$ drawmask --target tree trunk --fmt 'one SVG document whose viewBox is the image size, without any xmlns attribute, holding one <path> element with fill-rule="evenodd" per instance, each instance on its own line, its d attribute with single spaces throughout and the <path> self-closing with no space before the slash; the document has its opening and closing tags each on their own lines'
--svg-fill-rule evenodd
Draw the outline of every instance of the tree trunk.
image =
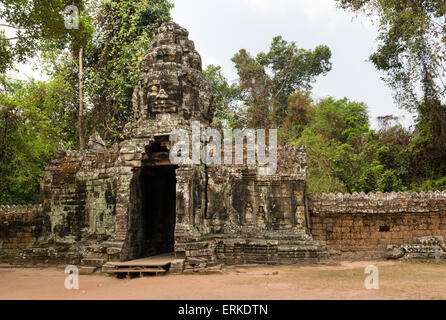
<svg viewBox="0 0 446 320">
<path fill-rule="evenodd" d="M 79 113 L 78 126 L 79 142 L 79 146 L 80 150 L 84 150 L 85 148 L 84 124 L 83 95 L 83 48 L 81 47 L 79 51 Z"/>
</svg>

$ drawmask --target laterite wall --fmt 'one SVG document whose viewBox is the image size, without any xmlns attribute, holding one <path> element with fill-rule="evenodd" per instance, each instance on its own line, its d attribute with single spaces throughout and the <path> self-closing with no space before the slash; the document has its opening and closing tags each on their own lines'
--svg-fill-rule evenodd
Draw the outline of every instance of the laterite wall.
<svg viewBox="0 0 446 320">
<path fill-rule="evenodd" d="M 415 238 L 426 236 L 442 236 L 446 238 L 446 191 L 441 191 L 425 193 L 399 193 L 353 194 L 325 195 L 311 197 L 310 205 L 311 229 L 314 240 L 324 241 L 333 258 L 344 259 L 359 259 L 382 258 L 388 245 L 401 245 L 413 242 Z"/>
</svg>

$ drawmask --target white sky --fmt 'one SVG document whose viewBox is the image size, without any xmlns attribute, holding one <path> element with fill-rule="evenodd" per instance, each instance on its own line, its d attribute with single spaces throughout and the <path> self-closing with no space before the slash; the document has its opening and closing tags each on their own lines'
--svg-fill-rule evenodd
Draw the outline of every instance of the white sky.
<svg viewBox="0 0 446 320">
<path fill-rule="evenodd" d="M 366 61 L 375 48 L 377 31 L 373 25 L 365 18 L 357 18 L 353 15 L 335 7 L 335 0 L 173 0 L 175 7 L 172 12 L 173 20 L 190 31 L 189 38 L 194 41 L 197 49 L 202 56 L 204 68 L 207 64 L 221 65 L 223 74 L 231 81 L 236 80 L 237 76 L 235 68 L 230 59 L 239 49 L 244 48 L 254 55 L 261 51 L 267 51 L 273 36 L 282 35 L 288 42 L 295 41 L 299 47 L 309 49 L 321 44 L 328 45 L 332 52 L 333 69 L 325 77 L 320 75 L 314 85 L 313 94 L 315 99 L 330 96 L 337 98 L 347 97 L 352 100 L 365 102 L 368 106 L 372 125 L 376 126 L 376 117 L 391 114 L 404 117 L 400 121 L 407 127 L 413 124 L 412 116 L 394 104 L 391 91 L 380 78 L 380 74 L 371 63 Z M 13 75 L 24 80 L 29 77 L 42 78 L 38 71 L 33 70 L 37 61 L 33 60 L 24 65 L 19 66 L 19 72 Z"/>
</svg>

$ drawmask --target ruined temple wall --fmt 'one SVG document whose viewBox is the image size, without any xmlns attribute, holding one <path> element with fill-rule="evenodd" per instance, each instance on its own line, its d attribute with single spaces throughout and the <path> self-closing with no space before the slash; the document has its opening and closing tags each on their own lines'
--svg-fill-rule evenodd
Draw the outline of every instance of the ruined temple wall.
<svg viewBox="0 0 446 320">
<path fill-rule="evenodd" d="M 364 194 L 324 195 L 311 197 L 309 208 L 311 220 L 311 230 L 314 240 L 324 241 L 333 258 L 344 259 L 360 259 L 383 258 L 388 245 L 402 245 L 414 242 L 415 238 L 426 236 L 441 236 L 446 237 L 446 191 L 424 193 L 388 193 Z"/>
<path fill-rule="evenodd" d="M 49 216 L 43 210 L 42 206 L 38 205 L 17 205 L 15 206 L 0 206 L 0 257 L 3 261 L 11 259 L 14 260 L 18 258 L 17 253 L 22 252 L 27 249 L 47 243 L 51 235 L 51 225 Z"/>
<path fill-rule="evenodd" d="M 246 234 L 256 234 L 261 231 L 272 230 L 290 230 L 294 227 L 304 228 L 304 217 L 305 205 L 304 200 L 305 182 L 288 177 L 275 176 L 259 177 L 254 170 L 216 170 L 208 169 L 207 195 L 208 203 L 206 217 L 213 233 Z"/>
<path fill-rule="evenodd" d="M 292 147 L 278 147 L 278 166 L 274 175 L 260 175 L 257 166 L 244 164 L 197 166 L 195 174 L 189 173 L 185 174 L 188 186 L 187 190 L 182 190 L 176 195 L 180 200 L 186 193 L 189 202 L 193 209 L 191 213 L 191 221 L 187 221 L 201 236 L 210 236 L 214 234 L 257 234 L 262 231 L 282 229 L 291 229 L 297 226 L 304 229 L 306 174 L 306 161 L 304 149 Z M 182 201 L 177 201 L 178 224 L 183 224 Z M 180 182 L 178 187 L 181 189 L 184 182 Z M 246 147 L 243 153 L 246 157 Z"/>
<path fill-rule="evenodd" d="M 12 206 L 0 206 L 0 263 L 10 263 L 16 265 L 57 265 L 62 263 L 67 264 L 81 264 L 82 258 L 95 257 L 106 257 L 104 246 L 99 245 L 94 241 L 81 241 L 71 244 L 58 242 L 55 238 L 52 230 L 51 213 L 44 210 L 43 205 L 16 205 Z"/>
<path fill-rule="evenodd" d="M 113 151 L 98 151 L 91 150 L 82 152 L 64 152 L 64 156 L 58 156 L 44 172 L 41 182 L 41 196 L 43 204 L 43 210 L 50 218 L 52 236 L 55 242 L 71 244 L 83 240 L 103 240 L 113 235 L 115 227 L 116 181 L 116 167 L 117 153 Z"/>
<path fill-rule="evenodd" d="M 247 263 L 290 264 L 298 262 L 316 262 L 327 257 L 324 247 L 313 241 L 306 228 L 306 157 L 304 148 L 286 147 L 278 147 L 278 168 L 274 175 L 260 175 L 256 166 L 239 165 L 211 166 L 206 168 L 204 181 L 206 206 L 202 206 L 199 211 L 201 218 L 192 220 L 202 234 L 195 242 L 176 243 L 177 252 L 184 251 L 186 258 L 186 270 L 193 270 L 203 264 L 210 266 L 214 263 Z M 192 191 L 191 198 L 195 197 Z"/>
</svg>

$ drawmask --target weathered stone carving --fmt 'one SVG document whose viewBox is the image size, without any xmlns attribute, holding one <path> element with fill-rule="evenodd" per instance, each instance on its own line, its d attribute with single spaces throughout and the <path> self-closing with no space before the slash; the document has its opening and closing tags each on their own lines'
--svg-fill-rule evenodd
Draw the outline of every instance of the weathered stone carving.
<svg viewBox="0 0 446 320">
<path fill-rule="evenodd" d="M 88 143 L 88 149 L 95 150 L 102 150 L 106 149 L 106 147 L 105 143 L 97 132 L 96 132 L 91 135 L 91 136 Z"/>
<path fill-rule="evenodd" d="M 62 158 L 66 156 L 67 155 L 67 151 L 63 143 L 61 142 L 59 142 L 59 143 L 56 150 L 55 154 L 55 158 Z"/>
<path fill-rule="evenodd" d="M 165 23 L 159 29 L 153 40 L 150 44 L 148 52 L 143 56 L 143 70 L 133 94 L 133 109 L 135 123 L 129 124 L 128 129 L 133 125 L 143 127 L 148 124 L 147 120 L 162 119 L 166 122 L 169 117 L 163 117 L 159 115 L 172 114 L 179 116 L 170 119 L 180 118 L 186 120 L 199 120 L 209 123 L 212 119 L 214 111 L 212 96 L 209 85 L 205 80 L 202 74 L 201 58 L 195 49 L 194 42 L 188 39 L 188 31 L 174 23 Z"/>
</svg>

